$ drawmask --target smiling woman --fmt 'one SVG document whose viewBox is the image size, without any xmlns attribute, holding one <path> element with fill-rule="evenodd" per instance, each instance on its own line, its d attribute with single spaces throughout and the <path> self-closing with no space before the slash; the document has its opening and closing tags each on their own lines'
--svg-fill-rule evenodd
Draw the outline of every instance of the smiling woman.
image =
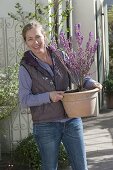
<svg viewBox="0 0 113 170">
<path fill-rule="evenodd" d="M 33 134 L 40 151 L 42 164 L 42 170 L 56 170 L 58 166 L 58 158 L 60 143 L 62 142 L 67 150 L 71 165 L 73 169 L 80 170 L 87 170 L 87 165 L 85 148 L 83 136 L 83 127 L 81 118 L 69 118 L 63 106 L 62 101 L 64 93 L 69 88 L 71 79 L 67 71 L 54 52 L 50 48 L 46 43 L 46 35 L 43 29 L 41 24 L 36 21 L 32 21 L 26 25 L 23 30 L 22 34 L 25 42 L 29 49 L 28 51 L 25 51 L 24 55 L 20 63 L 19 76 L 19 94 L 20 102 L 22 107 L 30 107 L 33 123 Z M 95 87 L 95 82 L 90 78 L 85 82 L 85 86 L 90 87 Z M 79 158 L 77 157 L 79 152 Z"/>
</svg>

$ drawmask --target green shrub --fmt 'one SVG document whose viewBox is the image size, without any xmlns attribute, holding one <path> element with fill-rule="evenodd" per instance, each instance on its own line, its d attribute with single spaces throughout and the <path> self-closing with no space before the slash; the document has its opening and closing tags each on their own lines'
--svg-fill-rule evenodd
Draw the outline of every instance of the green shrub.
<svg viewBox="0 0 113 170">
<path fill-rule="evenodd" d="M 60 169 L 63 169 L 69 165 L 69 161 L 68 158 L 67 153 L 63 144 L 61 142 L 59 154 L 59 158 L 58 162 Z"/>
<path fill-rule="evenodd" d="M 40 166 L 40 158 L 39 151 L 36 145 L 32 135 L 29 135 L 28 137 L 19 142 L 14 152 L 13 153 L 13 158 L 16 164 L 18 164 L 22 166 L 29 165 L 29 167 L 34 169 L 35 170 L 39 170 Z"/>
<path fill-rule="evenodd" d="M 113 75 L 109 75 L 105 81 L 103 83 L 104 92 L 107 94 L 113 94 Z"/>
<path fill-rule="evenodd" d="M 29 135 L 28 137 L 19 142 L 19 143 L 13 153 L 13 160 L 16 165 L 25 166 L 25 165 L 28 166 L 29 164 L 29 168 L 32 168 L 34 170 L 40 170 L 41 162 L 39 151 L 37 146 L 33 138 L 33 135 Z M 62 143 L 60 147 L 59 158 L 59 167 L 62 168 L 63 168 L 69 165 L 67 154 L 63 145 Z"/>
<path fill-rule="evenodd" d="M 14 110 L 18 103 L 18 64 L 14 64 L 13 66 L 9 66 L 9 67 L 4 69 L 0 71 L 0 120 L 6 117 Z"/>
</svg>

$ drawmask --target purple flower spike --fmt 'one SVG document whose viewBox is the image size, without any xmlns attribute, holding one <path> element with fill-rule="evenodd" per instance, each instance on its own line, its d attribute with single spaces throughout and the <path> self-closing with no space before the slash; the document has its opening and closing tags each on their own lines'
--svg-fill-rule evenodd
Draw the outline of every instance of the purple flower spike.
<svg viewBox="0 0 113 170">
<path fill-rule="evenodd" d="M 79 24 L 75 24 L 75 30 L 80 30 L 81 25 Z"/>
<path fill-rule="evenodd" d="M 90 32 L 89 35 L 89 37 L 93 38 L 94 36 L 93 32 Z"/>
<path fill-rule="evenodd" d="M 85 50 L 82 46 L 84 38 L 84 37 L 81 32 L 80 27 L 81 29 L 81 25 L 80 24 L 76 24 L 74 27 L 75 32 L 75 36 L 77 48 L 77 50 L 75 51 L 72 49 L 73 45 L 72 41 L 71 39 L 67 39 L 64 33 L 65 32 L 60 32 L 60 37 L 59 35 L 60 41 L 59 39 L 60 44 L 58 46 L 62 47 L 62 49 L 60 49 L 58 48 L 56 43 L 53 40 L 52 43 L 50 45 L 51 50 L 55 52 L 56 54 L 56 55 L 62 63 L 72 79 L 72 82 L 75 83 L 78 89 L 81 90 L 83 89 L 84 80 L 85 79 L 83 78 L 90 74 L 89 73 L 91 67 L 94 61 L 94 57 L 97 49 L 97 47 L 99 43 L 99 39 L 95 39 L 97 40 L 93 43 L 92 41 L 94 37 L 93 33 L 91 31 L 89 34 L 89 38 L 87 42 L 86 41 L 86 46 Z M 63 51 L 64 57 L 62 56 L 62 52 L 60 51 Z"/>
</svg>

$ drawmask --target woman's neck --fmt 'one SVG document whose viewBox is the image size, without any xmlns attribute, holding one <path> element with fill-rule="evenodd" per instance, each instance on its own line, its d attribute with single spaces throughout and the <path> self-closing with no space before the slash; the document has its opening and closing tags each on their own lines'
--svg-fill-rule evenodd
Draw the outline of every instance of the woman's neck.
<svg viewBox="0 0 113 170">
<path fill-rule="evenodd" d="M 50 55 L 48 51 L 47 50 L 46 48 L 45 51 L 38 53 L 34 53 L 36 57 L 40 59 L 42 61 L 50 65 L 52 65 L 52 60 Z"/>
</svg>

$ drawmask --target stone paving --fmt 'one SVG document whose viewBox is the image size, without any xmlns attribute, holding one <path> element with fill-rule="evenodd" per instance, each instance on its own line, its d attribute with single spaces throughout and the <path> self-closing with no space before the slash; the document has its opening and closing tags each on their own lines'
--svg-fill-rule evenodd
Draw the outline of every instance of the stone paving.
<svg viewBox="0 0 113 170">
<path fill-rule="evenodd" d="M 88 118 L 83 120 L 84 124 L 84 135 L 86 147 L 88 162 L 88 170 L 113 170 L 113 110 L 105 110 L 105 109 L 101 112 L 100 113 L 98 117 L 96 117 Z"/>
</svg>

